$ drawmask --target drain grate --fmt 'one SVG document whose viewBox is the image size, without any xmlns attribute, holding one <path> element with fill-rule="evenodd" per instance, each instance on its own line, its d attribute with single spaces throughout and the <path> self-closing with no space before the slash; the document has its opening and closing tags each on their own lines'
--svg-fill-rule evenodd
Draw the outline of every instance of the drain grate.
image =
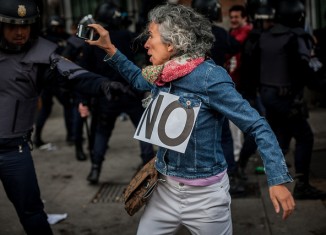
<svg viewBox="0 0 326 235">
<path fill-rule="evenodd" d="M 123 200 L 122 195 L 123 191 L 127 185 L 125 184 L 119 184 L 107 183 L 103 183 L 98 191 L 92 200 L 92 203 L 103 203 L 118 202 L 122 202 Z"/>
</svg>

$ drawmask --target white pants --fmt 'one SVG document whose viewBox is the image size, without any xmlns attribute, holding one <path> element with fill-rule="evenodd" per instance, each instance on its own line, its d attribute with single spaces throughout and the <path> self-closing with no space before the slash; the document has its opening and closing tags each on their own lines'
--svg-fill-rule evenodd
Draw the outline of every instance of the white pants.
<svg viewBox="0 0 326 235">
<path fill-rule="evenodd" d="M 229 124 L 232 137 L 233 141 L 234 154 L 235 160 L 236 161 L 238 161 L 239 157 L 243 144 L 243 134 L 242 132 L 233 122 L 229 121 Z"/>
<path fill-rule="evenodd" d="M 229 192 L 229 180 L 226 173 L 221 182 L 209 186 L 201 187 L 188 186 L 165 177 L 161 176 L 166 182 L 160 182 L 157 188 L 146 206 L 138 227 L 137 235 L 168 235 L 175 234 L 179 226 L 184 225 L 194 235 L 228 235 L 232 234 L 232 225 L 230 203 L 231 205 L 231 198 Z"/>
</svg>

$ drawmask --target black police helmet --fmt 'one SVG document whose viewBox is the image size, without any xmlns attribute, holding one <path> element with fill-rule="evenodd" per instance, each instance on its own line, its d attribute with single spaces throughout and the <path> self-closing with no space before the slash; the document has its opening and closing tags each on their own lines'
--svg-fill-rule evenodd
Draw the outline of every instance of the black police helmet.
<svg viewBox="0 0 326 235">
<path fill-rule="evenodd" d="M 97 22 L 101 24 L 105 27 L 113 28 L 117 28 L 121 25 L 122 15 L 120 11 L 119 6 L 115 1 L 108 1 L 101 4 L 96 8 L 95 12 L 94 17 Z"/>
<path fill-rule="evenodd" d="M 193 0 L 192 2 L 192 6 L 195 10 L 204 15 L 212 21 L 216 21 L 220 22 L 222 21 L 221 6 L 218 0 Z"/>
<path fill-rule="evenodd" d="M 248 0 L 246 6 L 247 6 L 247 10 L 251 20 L 259 20 L 274 19 L 275 17 L 275 0 Z"/>
<path fill-rule="evenodd" d="M 274 19 L 275 15 L 275 9 L 273 7 L 266 5 L 267 6 L 262 6 L 258 8 L 254 14 L 254 19 L 257 20 L 263 20 Z"/>
<path fill-rule="evenodd" d="M 49 27 L 60 27 L 65 28 L 66 24 L 65 23 L 65 19 L 57 15 L 55 15 L 51 16 L 48 20 L 47 25 L 47 27 L 51 28 Z"/>
<path fill-rule="evenodd" d="M 282 0 L 277 4 L 276 11 L 276 18 L 277 22 L 289 27 L 301 27 L 304 21 L 305 12 L 305 8 L 303 4 L 300 0 Z"/>
</svg>

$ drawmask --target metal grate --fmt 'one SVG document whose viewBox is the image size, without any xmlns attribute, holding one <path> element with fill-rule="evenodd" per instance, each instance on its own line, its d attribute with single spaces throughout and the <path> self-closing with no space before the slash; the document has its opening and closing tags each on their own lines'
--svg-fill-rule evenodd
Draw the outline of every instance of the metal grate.
<svg viewBox="0 0 326 235">
<path fill-rule="evenodd" d="M 100 188 L 99 190 L 93 198 L 92 201 L 92 203 L 103 203 L 118 202 L 122 202 L 123 200 L 122 195 L 123 191 L 127 185 L 125 184 L 104 183 L 103 183 Z"/>
</svg>

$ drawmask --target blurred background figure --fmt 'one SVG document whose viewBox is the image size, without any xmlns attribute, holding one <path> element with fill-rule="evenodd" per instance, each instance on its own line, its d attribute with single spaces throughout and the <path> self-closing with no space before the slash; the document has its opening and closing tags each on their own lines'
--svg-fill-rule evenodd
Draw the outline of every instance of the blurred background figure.
<svg viewBox="0 0 326 235">
<path fill-rule="evenodd" d="M 242 47 L 249 34 L 252 29 L 252 25 L 248 21 L 248 17 L 246 9 L 244 5 L 234 5 L 229 9 L 230 29 L 229 31 L 230 35 L 234 37 L 241 45 L 241 50 L 235 55 L 230 56 L 225 66 L 227 70 L 235 84 L 237 90 L 239 91 L 241 90 L 240 86 L 242 77 L 240 70 L 242 61 L 241 56 Z M 242 147 L 243 141 L 243 135 L 239 128 L 231 122 L 230 121 L 230 125 L 233 141 L 235 158 L 238 159 Z"/>
<path fill-rule="evenodd" d="M 210 53 L 210 56 L 214 61 L 217 65 L 224 66 L 228 56 L 235 55 L 240 52 L 241 48 L 241 44 L 223 28 L 216 24 L 222 22 L 222 11 L 221 6 L 219 2 L 215 0 L 192 0 L 192 7 L 197 11 L 204 15 L 211 21 L 212 25 L 212 32 L 215 38 L 213 46 Z M 228 172 L 230 183 L 230 191 L 231 196 L 239 196 L 245 192 L 245 188 L 243 184 L 241 179 L 239 179 L 238 174 L 237 164 L 235 160 L 233 143 L 233 139 L 231 133 L 229 125 L 229 120 L 226 119 L 223 125 L 222 135 L 221 142 L 225 158 L 228 164 Z"/>
<path fill-rule="evenodd" d="M 243 97 L 263 116 L 265 116 L 265 109 L 262 103 L 259 91 L 259 74 L 260 70 L 258 69 L 260 62 L 260 57 L 258 45 L 259 45 L 259 40 L 262 32 L 270 29 L 274 25 L 275 9 L 272 4 L 267 1 L 252 0 L 247 3 L 248 16 L 250 17 L 253 27 L 243 45 L 241 57 L 242 61 L 240 69 L 241 78 L 240 83 L 239 90 Z M 245 180 L 247 179 L 246 172 L 245 170 L 249 159 L 256 151 L 257 147 L 253 137 L 244 133 L 244 139 L 238 160 L 239 172 L 241 178 Z"/>
<path fill-rule="evenodd" d="M 314 29 L 313 34 L 314 36 L 316 41 L 315 50 L 314 50 L 316 58 L 323 64 L 322 70 L 321 68 L 318 75 L 326 79 L 326 26 L 323 27 L 318 29 Z M 326 108 L 326 95 L 324 91 L 320 91 L 320 92 L 314 94 L 315 98 L 314 96 L 313 105 L 314 105 Z M 324 20 L 326 20 L 326 11 L 325 9 L 323 16 Z"/>
<path fill-rule="evenodd" d="M 83 148 L 83 144 L 84 140 L 83 133 L 84 124 L 86 124 L 86 128 L 88 128 L 87 123 L 87 119 L 83 119 L 80 115 L 78 108 L 79 103 L 83 101 L 82 97 L 83 96 L 76 91 L 72 91 L 71 96 L 72 108 L 71 115 L 72 121 L 72 125 L 71 130 L 75 147 L 75 156 L 78 161 L 83 161 L 87 159 L 87 155 L 85 153 Z M 82 48 L 85 43 L 83 39 L 77 37 L 76 35 L 78 24 L 80 20 L 74 22 L 71 26 L 71 34 L 67 40 L 66 45 L 62 52 L 62 56 L 76 63 L 78 63 L 80 57 L 82 52 Z M 89 134 L 86 132 L 87 136 Z"/>
<path fill-rule="evenodd" d="M 42 92 L 40 98 L 40 107 L 35 124 L 34 143 L 37 148 L 42 146 L 49 149 L 52 149 L 52 145 L 46 144 L 42 137 L 42 131 L 47 120 L 51 113 L 53 104 L 53 98 L 55 97 L 63 107 L 64 111 L 64 119 L 66 130 L 66 139 L 67 143 L 71 145 L 74 144 L 74 139 L 72 127 L 73 127 L 72 110 L 73 107 L 72 102 L 72 97 L 69 91 L 63 88 L 51 86 L 46 86 Z M 68 37 L 71 36 L 66 32 L 65 27 L 65 21 L 62 17 L 58 16 L 51 16 L 48 20 L 45 31 L 44 31 L 42 36 L 47 39 L 59 45 L 55 53 L 62 54 L 66 46 Z"/>
<path fill-rule="evenodd" d="M 133 90 L 125 80 L 107 64 L 102 60 L 106 55 L 104 51 L 96 47 L 85 45 L 80 60 L 80 65 L 91 71 L 95 71 L 104 76 L 114 84 L 123 88 L 125 92 L 112 94 L 112 98 L 109 102 L 106 98 L 91 98 L 87 105 L 91 111 L 92 116 L 91 131 L 91 171 L 86 179 L 92 184 L 98 183 L 100 174 L 110 138 L 116 122 L 117 118 L 123 113 L 127 114 L 135 127 L 137 126 L 141 118 L 144 109 L 141 102 L 144 97 L 144 93 Z M 131 48 L 133 42 L 136 35 L 126 29 L 125 19 L 119 4 L 115 1 L 107 1 L 97 6 L 94 16 L 95 21 L 110 30 L 110 35 L 112 42 L 114 42 L 118 49 L 124 53 L 129 59 L 134 60 L 134 54 Z M 140 142 L 142 164 L 146 164 L 149 160 L 153 158 L 155 154 L 152 145 L 144 142 Z"/>
<path fill-rule="evenodd" d="M 262 32 L 259 39 L 259 70 L 260 92 L 263 104 L 266 110 L 266 117 L 277 137 L 284 154 L 288 152 L 292 137 L 295 141 L 294 160 L 295 167 L 296 181 L 293 194 L 295 199 L 325 199 L 326 193 L 313 187 L 310 183 L 309 179 L 311 159 L 314 141 L 314 137 L 309 123 L 307 119 L 309 115 L 307 106 L 304 99 L 304 89 L 306 86 L 311 87 L 314 77 L 313 71 L 309 65 L 310 63 L 313 41 L 311 36 L 304 29 L 305 9 L 303 3 L 298 0 L 290 0 L 286 1 L 280 1 L 276 4 L 275 23 L 270 29 Z"/>
</svg>

